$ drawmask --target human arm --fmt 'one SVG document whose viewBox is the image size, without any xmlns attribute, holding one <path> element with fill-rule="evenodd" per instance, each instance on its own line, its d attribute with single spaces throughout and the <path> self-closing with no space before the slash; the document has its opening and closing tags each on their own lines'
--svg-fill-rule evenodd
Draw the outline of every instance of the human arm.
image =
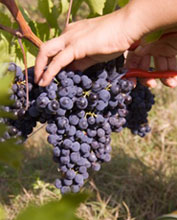
<svg viewBox="0 0 177 220">
<path fill-rule="evenodd" d="M 103 16 L 91 19 L 87 19 L 70 24 L 65 30 L 60 37 L 50 40 L 42 45 L 36 60 L 35 71 L 35 81 L 42 86 L 48 85 L 52 79 L 61 69 L 70 64 L 72 68 L 82 70 L 96 63 L 97 63 L 113 59 L 129 48 L 135 41 L 140 39 L 144 35 L 156 29 L 161 27 L 174 25 L 177 21 L 177 0 L 132 0 L 123 8 L 113 13 Z M 52 60 L 48 66 L 47 71 L 43 72 L 50 58 L 52 58 Z"/>
</svg>

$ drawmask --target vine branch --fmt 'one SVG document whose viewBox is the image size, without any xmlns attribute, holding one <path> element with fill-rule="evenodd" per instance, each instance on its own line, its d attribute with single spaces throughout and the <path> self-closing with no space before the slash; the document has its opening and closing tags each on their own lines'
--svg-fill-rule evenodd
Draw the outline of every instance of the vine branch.
<svg viewBox="0 0 177 220">
<path fill-rule="evenodd" d="M 3 26 L 5 25 L 0 24 L 0 29 L 5 31 L 19 38 L 22 38 L 23 37 L 22 33 L 18 30 L 15 30 L 9 27 Z"/>
<path fill-rule="evenodd" d="M 37 47 L 39 48 L 41 46 L 42 42 L 32 31 L 31 29 L 25 20 L 17 5 L 16 4 L 15 0 L 0 0 L 0 3 L 4 4 L 9 10 L 14 18 L 17 22 L 19 26 L 19 32 L 15 32 L 17 31 L 12 29 L 11 28 L 0 25 L 0 29 L 2 29 L 16 36 L 20 33 L 20 36 L 17 37 L 23 38 L 23 37 L 30 41 L 32 43 Z"/>
</svg>

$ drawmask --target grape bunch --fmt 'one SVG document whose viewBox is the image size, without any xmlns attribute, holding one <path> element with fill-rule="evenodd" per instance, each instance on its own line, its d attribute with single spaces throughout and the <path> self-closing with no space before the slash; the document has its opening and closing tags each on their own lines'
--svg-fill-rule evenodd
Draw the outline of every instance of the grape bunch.
<svg viewBox="0 0 177 220">
<path fill-rule="evenodd" d="M 155 104 L 154 96 L 147 87 L 144 86 L 138 81 L 135 89 L 132 90 L 131 95 L 132 99 L 132 103 L 129 105 L 128 106 L 128 112 L 129 112 L 126 118 L 127 121 L 125 126 L 130 129 L 133 134 L 138 135 L 141 137 L 143 137 L 148 133 L 152 130 L 151 129 L 148 124 L 148 113 L 151 109 L 153 104 Z"/>
<path fill-rule="evenodd" d="M 110 136 L 112 132 L 120 132 L 124 127 L 128 127 L 135 134 L 143 136 L 148 132 L 147 117 L 147 113 L 150 109 L 153 103 L 153 96 L 148 89 L 138 83 L 137 87 L 133 90 L 133 85 L 131 81 L 123 78 L 126 72 L 118 71 L 123 64 L 124 59 L 121 57 L 107 63 L 97 65 L 90 68 L 86 72 L 61 70 L 48 86 L 44 87 L 40 87 L 34 83 L 34 68 L 28 68 L 29 85 L 29 106 L 26 110 L 26 87 L 24 74 L 20 68 L 12 63 L 9 66 L 9 71 L 15 71 L 15 79 L 12 88 L 11 100 L 15 102 L 11 107 L 1 106 L 5 111 L 12 112 L 17 117 L 14 119 L 1 119 L 1 122 L 8 124 L 8 130 L 4 136 L 0 139 L 0 141 L 4 141 L 9 138 L 22 136 L 24 141 L 35 127 L 37 122 L 46 123 L 46 130 L 48 134 L 47 140 L 53 147 L 53 160 L 58 164 L 58 168 L 60 172 L 60 178 L 57 179 L 55 184 L 60 190 L 62 194 L 69 192 L 78 192 L 88 178 L 90 170 L 99 171 L 103 162 L 109 162 L 111 159 L 111 138 Z"/>
</svg>

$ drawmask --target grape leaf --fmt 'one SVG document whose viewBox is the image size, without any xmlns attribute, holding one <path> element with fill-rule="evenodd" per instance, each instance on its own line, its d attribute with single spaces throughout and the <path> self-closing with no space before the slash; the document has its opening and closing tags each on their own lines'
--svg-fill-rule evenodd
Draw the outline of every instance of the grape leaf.
<svg viewBox="0 0 177 220">
<path fill-rule="evenodd" d="M 47 21 L 51 27 L 59 28 L 58 27 L 57 19 L 60 14 L 60 10 L 55 6 L 51 0 L 47 0 L 43 1 L 44 0 L 38 0 L 38 6 L 39 10 L 44 17 Z"/>
<path fill-rule="evenodd" d="M 37 29 L 37 35 L 43 42 L 49 40 L 50 32 L 49 34 L 49 29 L 48 27 L 47 29 L 48 25 L 45 21 L 45 23 L 37 23 L 39 22 L 36 23 Z"/>
<path fill-rule="evenodd" d="M 69 8 L 69 4 L 68 0 L 61 0 L 61 12 L 62 14 L 67 12 L 68 8 Z"/>
<path fill-rule="evenodd" d="M 30 219 L 37 220 L 41 219 L 44 220 L 82 220 L 76 216 L 75 213 L 76 209 L 78 208 L 80 204 L 86 200 L 88 196 L 87 194 L 79 193 L 77 194 L 72 194 L 64 195 L 61 200 L 57 201 L 52 201 L 44 205 L 38 206 L 30 206 L 23 212 L 19 214 L 15 220 L 32 220 Z"/>
<path fill-rule="evenodd" d="M 103 12 L 103 14 L 107 14 L 113 12 L 114 11 L 117 4 L 117 0 L 107 0 L 104 7 Z"/>
<path fill-rule="evenodd" d="M 148 43 L 151 43 L 157 40 L 159 40 L 163 33 L 163 31 L 161 30 L 157 31 L 155 31 L 149 34 L 145 37 L 145 41 Z"/>
<path fill-rule="evenodd" d="M 124 7 L 127 3 L 128 5 L 129 0 L 118 0 L 118 4 L 120 7 Z"/>
<path fill-rule="evenodd" d="M 12 73 L 8 73 L 1 78 L 0 79 L 0 104 L 3 105 L 8 105 L 12 103 L 9 98 L 9 89 L 11 85 L 12 81 L 14 77 Z"/>
<path fill-rule="evenodd" d="M 19 168 L 22 158 L 22 152 L 23 148 L 22 145 L 18 145 L 14 143 L 18 140 L 14 139 L 10 139 L 3 142 L 0 145 L 0 161 L 4 162 L 11 166 L 15 168 Z M 3 134 L 2 132 L 0 135 L 2 136 Z M 2 126 L 0 123 L 0 127 Z"/>
<path fill-rule="evenodd" d="M 96 15 L 103 15 L 103 8 L 104 10 L 106 0 L 95 0 L 97 1 L 93 0 L 86 0 L 86 1 L 88 4 L 90 8 L 91 12 L 91 14 Z"/>
</svg>

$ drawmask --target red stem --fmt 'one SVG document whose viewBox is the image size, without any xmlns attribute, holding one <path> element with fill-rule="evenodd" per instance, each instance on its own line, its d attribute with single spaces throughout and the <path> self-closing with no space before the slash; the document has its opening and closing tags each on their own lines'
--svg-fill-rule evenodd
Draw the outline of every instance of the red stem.
<svg viewBox="0 0 177 220">
<path fill-rule="evenodd" d="M 164 71 L 148 72 L 143 70 L 137 69 L 129 69 L 125 76 L 123 77 L 128 78 L 155 78 L 153 79 L 162 78 L 168 78 L 177 76 L 177 71 Z"/>
</svg>

